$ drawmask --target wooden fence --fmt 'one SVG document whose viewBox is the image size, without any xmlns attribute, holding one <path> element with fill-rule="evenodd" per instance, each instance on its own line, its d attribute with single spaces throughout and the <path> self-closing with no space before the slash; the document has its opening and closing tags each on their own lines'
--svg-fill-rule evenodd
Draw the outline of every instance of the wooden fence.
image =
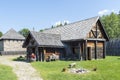
<svg viewBox="0 0 120 80">
<path fill-rule="evenodd" d="M 110 40 L 110 41 L 106 43 L 106 54 L 112 56 L 120 56 L 120 39 L 112 39 L 114 40 Z"/>
</svg>

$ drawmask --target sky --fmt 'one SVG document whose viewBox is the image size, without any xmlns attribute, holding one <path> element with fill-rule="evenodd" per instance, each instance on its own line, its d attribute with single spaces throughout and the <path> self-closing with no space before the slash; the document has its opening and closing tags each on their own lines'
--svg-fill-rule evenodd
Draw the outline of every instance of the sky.
<svg viewBox="0 0 120 80">
<path fill-rule="evenodd" d="M 106 14 L 110 14 L 112 12 L 118 13 L 120 9 L 120 0 L 0 0 L 0 32 L 1 30 L 4 34 L 5 33 L 10 29 L 12 28 L 18 31 L 24 28 L 28 28 L 29 30 L 33 30 L 33 27 L 35 31 L 39 31 L 41 29 L 49 28 L 53 25 L 59 22 L 69 21 L 69 23 L 82 20 L 96 16 L 101 16 Z"/>
</svg>

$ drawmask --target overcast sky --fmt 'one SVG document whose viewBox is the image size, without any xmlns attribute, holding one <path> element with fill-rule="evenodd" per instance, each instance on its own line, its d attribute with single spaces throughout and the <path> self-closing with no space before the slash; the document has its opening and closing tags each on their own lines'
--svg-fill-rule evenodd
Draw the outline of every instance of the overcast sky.
<svg viewBox="0 0 120 80">
<path fill-rule="evenodd" d="M 77 21 L 92 17 L 96 16 L 100 16 L 104 14 L 108 14 L 112 12 L 113 12 L 117 13 L 120 9 L 120 0 L 0 0 L 0 32 L 1 30 L 4 34 L 7 31 L 12 28 L 18 31 L 24 28 L 27 28 L 31 30 L 33 29 L 33 26 L 35 30 L 38 31 L 41 29 L 48 28 L 55 24 L 57 22 L 62 21 L 60 22 L 68 21 L 71 23 Z"/>
</svg>

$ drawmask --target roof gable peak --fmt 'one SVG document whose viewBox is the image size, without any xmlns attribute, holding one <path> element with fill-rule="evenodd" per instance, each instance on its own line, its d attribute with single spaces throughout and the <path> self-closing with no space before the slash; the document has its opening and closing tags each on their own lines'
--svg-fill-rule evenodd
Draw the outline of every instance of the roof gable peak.
<svg viewBox="0 0 120 80">
<path fill-rule="evenodd" d="M 25 39 L 22 35 L 17 32 L 12 28 L 4 34 L 0 39 L 16 39 L 19 40 L 17 39 L 24 40 Z"/>
</svg>

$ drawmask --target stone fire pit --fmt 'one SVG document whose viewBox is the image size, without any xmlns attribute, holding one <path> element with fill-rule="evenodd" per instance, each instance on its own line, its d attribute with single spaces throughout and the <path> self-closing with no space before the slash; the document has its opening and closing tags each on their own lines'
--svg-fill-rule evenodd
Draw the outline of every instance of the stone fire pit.
<svg viewBox="0 0 120 80">
<path fill-rule="evenodd" d="M 75 73 L 82 74 L 90 72 L 89 70 L 84 69 L 80 68 L 76 69 L 77 68 L 70 68 L 68 71 L 71 73 Z"/>
</svg>

